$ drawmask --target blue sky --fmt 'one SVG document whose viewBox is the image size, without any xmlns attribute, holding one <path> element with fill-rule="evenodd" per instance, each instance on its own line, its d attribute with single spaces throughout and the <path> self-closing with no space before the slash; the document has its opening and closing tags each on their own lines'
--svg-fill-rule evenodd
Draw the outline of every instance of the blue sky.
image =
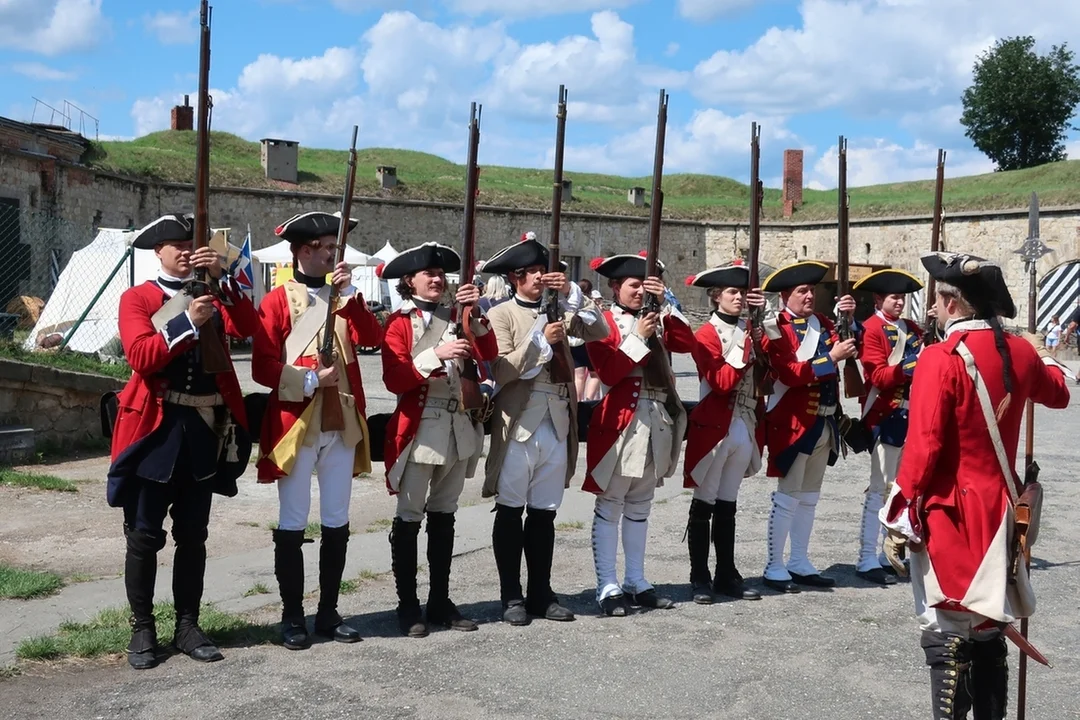
<svg viewBox="0 0 1080 720">
<path fill-rule="evenodd" d="M 551 166 L 555 99 L 560 82 L 569 88 L 566 170 L 648 175 L 651 169 L 658 91 L 665 87 L 670 95 L 665 171 L 716 173 L 747 180 L 749 122 L 763 125 L 763 178 L 777 187 L 784 148 L 804 148 L 807 185 L 835 187 L 836 138 L 843 133 L 849 140 L 849 184 L 856 185 L 931 177 L 939 145 L 949 150 L 949 176 L 989 171 L 993 167 L 962 134 L 960 99 L 976 56 L 1001 36 L 1034 34 L 1042 51 L 1063 41 L 1080 50 L 1080 4 L 1051 0 L 661 0 L 216 0 L 213 10 L 211 86 L 215 101 L 214 127 L 250 138 L 285 137 L 313 147 L 345 147 L 353 124 L 361 126 L 360 145 L 420 149 L 463 161 L 470 100 L 484 104 L 480 163 L 494 165 Z M 5 0 L 0 3 L 0 116 L 48 122 L 52 114 L 32 97 L 62 109 L 66 100 L 98 118 L 101 137 L 131 138 L 168 126 L 169 110 L 186 93 L 195 94 L 198 62 L 197 0 Z M 93 135 L 93 123 L 75 113 L 73 123 Z M 1068 150 L 1080 158 L 1080 134 L 1072 134 Z"/>
</svg>

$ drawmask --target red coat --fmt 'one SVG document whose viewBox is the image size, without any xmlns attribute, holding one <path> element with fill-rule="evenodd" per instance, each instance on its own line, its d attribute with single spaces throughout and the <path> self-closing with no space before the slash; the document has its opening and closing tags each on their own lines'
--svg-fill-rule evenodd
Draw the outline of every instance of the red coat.
<svg viewBox="0 0 1080 720">
<path fill-rule="evenodd" d="M 864 381 L 868 393 L 859 398 L 863 411 L 863 418 L 869 428 L 873 429 L 900 407 L 905 398 L 913 376 L 912 368 L 905 368 L 904 359 L 890 367 L 888 360 L 894 349 L 896 334 L 887 332 L 887 322 L 879 313 L 875 313 L 860 325 L 862 333 L 859 357 L 863 369 Z M 908 335 L 905 351 L 906 356 L 917 355 L 922 347 L 922 330 L 913 323 L 905 322 Z"/>
<path fill-rule="evenodd" d="M 411 353 L 414 341 L 412 324 L 414 317 L 420 318 L 423 313 L 410 302 L 408 309 L 402 308 L 394 312 L 387 321 L 385 337 L 382 347 L 383 381 L 388 390 L 398 396 L 398 403 L 387 424 L 384 447 L 384 459 L 387 476 L 387 488 L 393 493 L 389 480 L 389 473 L 400 455 L 415 437 L 419 427 L 425 403 L 423 398 L 428 381 L 415 367 Z M 485 363 L 498 357 L 498 346 L 495 334 L 490 328 L 489 319 L 480 313 L 478 320 L 489 332 L 476 335 L 472 348 L 472 358 Z M 456 321 L 457 305 L 451 309 L 451 322 Z M 430 377 L 445 377 L 445 370 L 438 370 Z"/>
<path fill-rule="evenodd" d="M 272 389 L 269 397 L 260 438 L 260 457 L 257 463 L 259 483 L 272 482 L 287 475 L 266 456 L 280 441 L 313 401 L 314 395 L 297 402 L 282 401 L 277 390 L 285 364 L 282 359 L 286 340 L 292 329 L 292 321 L 285 286 L 279 286 L 264 297 L 258 310 L 263 330 L 255 340 L 252 353 L 252 376 L 256 382 Z M 357 291 L 335 313 L 347 319 L 348 335 L 352 346 L 375 346 L 382 342 L 383 330 L 374 314 L 368 310 L 361 294 Z M 357 409 L 362 418 L 366 415 L 366 402 L 357 358 L 354 352 L 348 358 L 345 369 L 350 391 L 355 399 Z M 318 356 L 312 355 L 298 358 L 294 365 L 315 370 L 318 366 Z"/>
<path fill-rule="evenodd" d="M 693 354 L 700 381 L 708 386 L 709 392 L 699 402 L 690 415 L 684 462 L 684 487 L 691 488 L 698 486 L 691 476 L 692 469 L 726 437 L 734 414 L 735 400 L 734 394 L 743 378 L 752 371 L 753 365 L 748 363 L 741 368 L 736 368 L 725 359 L 719 334 L 713 323 L 707 322 L 695 333 L 696 345 Z M 760 399 L 757 404 L 757 424 L 755 428 L 759 452 L 764 448 L 764 400 Z M 750 347 L 751 341 L 748 336 L 745 341 L 746 347 Z"/>
<path fill-rule="evenodd" d="M 592 472 L 630 424 L 635 413 L 636 397 L 642 385 L 643 376 L 630 376 L 635 367 L 648 365 L 649 353 L 637 362 L 620 350 L 622 337 L 611 310 L 606 310 L 603 315 L 609 326 L 609 334 L 605 339 L 586 343 L 587 352 L 601 382 L 610 388 L 597 405 L 592 413 L 587 435 L 587 470 L 583 490 L 600 494 L 602 490 L 592 477 Z M 670 315 L 663 320 L 662 346 L 672 353 L 693 353 L 696 343 L 692 329 L 675 315 Z"/>
<path fill-rule="evenodd" d="M 183 339 L 170 350 L 162 332 L 154 328 L 152 317 L 170 299 L 154 281 L 148 281 L 123 292 L 119 307 L 119 332 L 126 359 L 132 369 L 132 376 L 118 397 L 118 413 L 112 435 L 111 455 L 114 465 L 123 451 L 133 446 L 151 433 L 161 423 L 163 398 L 168 386 L 161 374 L 170 361 L 182 354 L 198 341 L 193 336 Z M 259 325 L 255 309 L 250 298 L 226 283 L 223 287 L 234 304 L 227 306 L 215 299 L 213 305 L 224 320 L 223 343 L 226 336 L 242 339 L 257 335 Z M 215 375 L 218 389 L 236 422 L 246 429 L 247 419 L 242 394 L 234 370 Z"/>
<path fill-rule="evenodd" d="M 838 340 L 833 323 L 821 313 L 815 313 L 820 326 L 820 342 L 813 355 L 804 361 L 795 357 L 801 342 L 794 326 L 801 321 L 785 310 L 777 314 L 776 323 L 779 337 L 769 337 L 769 333 L 762 339 L 763 348 L 769 357 L 776 376 L 775 388 L 765 420 L 765 437 L 769 451 L 767 477 L 783 477 L 790 468 L 797 452 L 810 452 L 813 443 L 809 443 L 809 432 L 819 432 L 826 419 L 815 414 L 821 402 L 827 405 L 839 403 L 837 366 L 828 357 L 828 351 Z M 834 441 L 834 449 L 830 454 L 829 464 L 834 463 L 839 449 L 837 436 Z M 800 441 L 811 447 L 800 448 Z"/>
<path fill-rule="evenodd" d="M 984 616 L 1005 621 L 1003 603 L 1007 582 L 1007 558 L 1000 555 L 1011 501 L 975 389 L 956 347 L 961 340 L 970 349 L 995 409 L 1005 396 L 1001 361 L 991 330 L 953 331 L 946 340 L 926 348 L 921 355 L 912 388 L 908 438 L 886 514 L 890 524 L 906 511 L 913 530 L 924 540 L 940 596 L 934 598 L 933 583 L 927 583 L 928 604 L 950 610 L 969 610 Z M 1008 463 L 1015 468 L 1020 427 L 1027 399 L 1052 408 L 1065 408 L 1070 400 L 1062 371 L 1046 365 L 1026 340 L 1005 334 L 1012 365 L 1012 398 L 998 424 Z"/>
</svg>

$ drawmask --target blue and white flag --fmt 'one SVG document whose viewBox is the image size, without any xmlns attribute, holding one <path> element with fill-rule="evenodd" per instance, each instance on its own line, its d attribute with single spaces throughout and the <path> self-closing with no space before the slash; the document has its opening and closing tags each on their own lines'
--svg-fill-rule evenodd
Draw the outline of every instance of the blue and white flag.
<svg viewBox="0 0 1080 720">
<path fill-rule="evenodd" d="M 249 291 L 253 289 L 253 275 L 252 266 L 250 226 L 249 224 L 244 242 L 237 257 L 230 268 L 230 274 L 241 288 Z"/>
</svg>

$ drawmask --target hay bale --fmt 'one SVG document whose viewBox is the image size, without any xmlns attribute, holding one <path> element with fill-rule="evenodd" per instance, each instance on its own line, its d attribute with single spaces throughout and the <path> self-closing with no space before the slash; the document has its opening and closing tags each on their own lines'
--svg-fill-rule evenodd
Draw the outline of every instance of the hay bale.
<svg viewBox="0 0 1080 720">
<path fill-rule="evenodd" d="M 20 296 L 10 300 L 5 309 L 5 312 L 19 316 L 19 320 L 17 325 L 17 329 L 30 329 L 36 324 L 45 305 L 44 301 L 40 298 L 29 296 Z"/>
</svg>

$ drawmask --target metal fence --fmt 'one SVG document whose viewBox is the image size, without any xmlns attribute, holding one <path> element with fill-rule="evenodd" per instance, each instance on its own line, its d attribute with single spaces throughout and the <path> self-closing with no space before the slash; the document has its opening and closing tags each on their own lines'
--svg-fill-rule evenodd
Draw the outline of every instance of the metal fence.
<svg viewBox="0 0 1080 720">
<path fill-rule="evenodd" d="M 133 281 L 136 268 L 133 255 L 128 251 L 124 231 L 95 230 L 45 212 L 22 209 L 13 202 L 0 201 L 0 259 L 5 270 L 0 276 L 0 341 L 13 342 L 30 351 L 45 351 L 64 348 L 97 356 L 101 359 L 121 357 L 118 335 L 118 297 Z"/>
</svg>

